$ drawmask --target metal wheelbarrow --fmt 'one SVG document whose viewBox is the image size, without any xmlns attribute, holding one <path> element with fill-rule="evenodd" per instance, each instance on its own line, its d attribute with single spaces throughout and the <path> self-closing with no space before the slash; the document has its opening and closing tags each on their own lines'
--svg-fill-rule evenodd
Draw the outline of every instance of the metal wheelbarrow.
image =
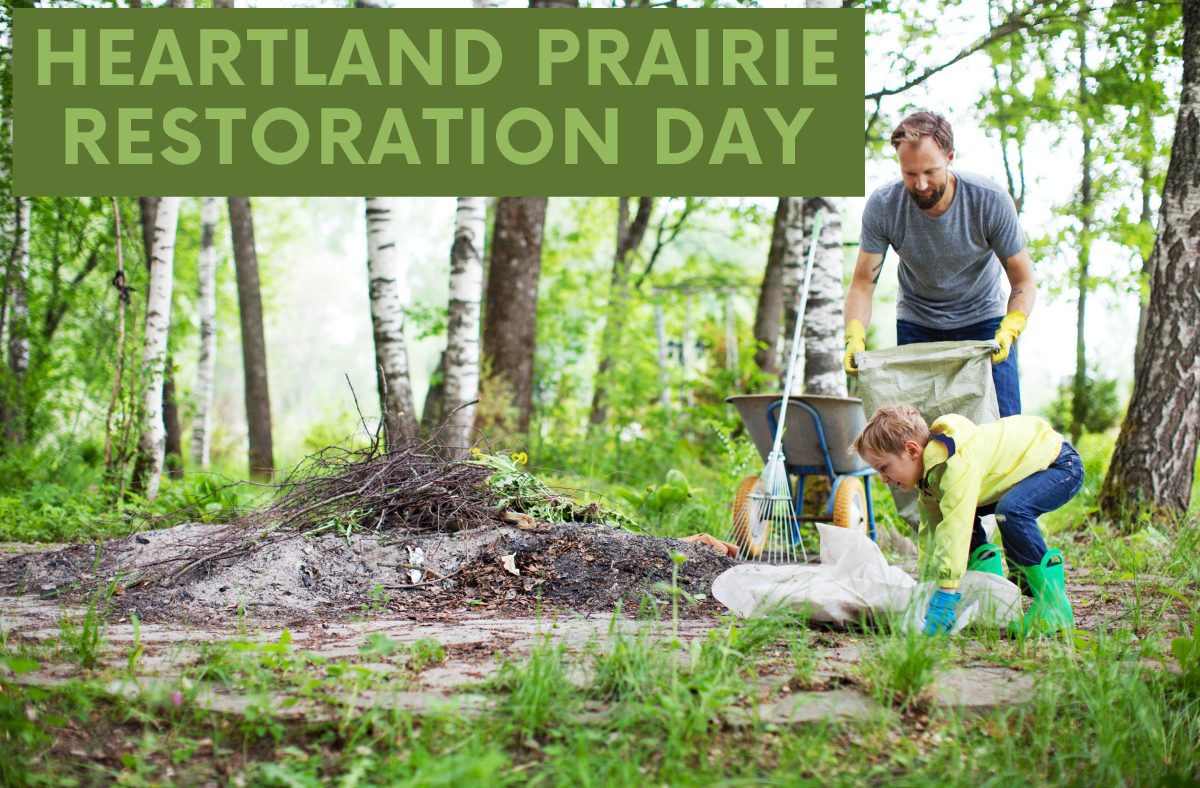
<svg viewBox="0 0 1200 788">
<path fill-rule="evenodd" d="M 795 476 L 793 503 L 796 521 L 826 522 L 838 527 L 857 529 L 875 540 L 875 520 L 870 484 L 861 480 L 876 472 L 857 455 L 847 449 L 865 425 L 866 419 L 860 399 L 810 395 L 795 395 L 789 398 L 783 440 L 784 461 L 788 474 Z M 782 396 L 775 394 L 731 396 L 724 400 L 735 407 L 757 449 L 765 462 L 771 450 L 782 404 Z M 823 514 L 802 516 L 806 483 L 808 476 L 827 476 L 831 481 L 831 493 Z M 734 536 L 739 536 L 737 515 L 758 480 L 758 476 L 748 476 L 738 486 L 734 508 Z M 752 544 L 748 533 L 735 540 L 739 544 Z M 793 543 L 799 543 L 800 535 L 798 531 L 792 534 Z"/>
</svg>

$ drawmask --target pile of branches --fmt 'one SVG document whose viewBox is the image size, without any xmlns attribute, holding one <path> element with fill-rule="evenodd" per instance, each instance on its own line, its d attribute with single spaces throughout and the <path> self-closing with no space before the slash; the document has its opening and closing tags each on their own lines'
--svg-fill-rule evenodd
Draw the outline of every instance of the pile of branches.
<svg viewBox="0 0 1200 788">
<path fill-rule="evenodd" d="M 376 533 L 450 531 L 499 525 L 505 508 L 488 482 L 496 471 L 484 464 L 449 456 L 433 435 L 387 446 L 377 437 L 368 447 L 356 450 L 333 446 L 314 454 L 283 479 L 264 486 L 273 492 L 273 501 L 259 508 L 222 512 L 224 524 L 206 532 L 188 551 L 165 561 L 154 575 L 162 585 L 171 586 L 207 562 L 236 558 L 260 547 L 298 537 L 326 532 L 347 537 L 368 530 Z M 209 499 L 221 495 L 219 491 L 186 508 L 147 521 L 149 528 L 163 528 L 175 523 L 214 519 L 205 508 Z M 152 571 L 154 563 L 142 568 Z"/>
<path fill-rule="evenodd" d="M 442 458 L 440 448 L 429 439 L 415 439 L 393 447 L 382 448 L 378 442 L 360 452 L 331 447 L 315 455 L 276 486 L 278 495 L 272 503 L 240 518 L 243 526 L 262 531 L 286 531 L 289 535 L 308 534 L 327 530 L 418 531 L 455 531 L 497 524 L 497 496 L 486 482 L 494 471 L 478 463 Z"/>
<path fill-rule="evenodd" d="M 259 547 L 302 536 L 328 533 L 346 537 L 368 531 L 378 534 L 457 531 L 513 523 L 529 531 L 537 520 L 545 522 L 581 521 L 605 522 L 618 527 L 637 526 L 628 516 L 557 493 L 535 477 L 516 467 L 525 455 L 502 456 L 477 446 L 468 452 L 439 445 L 436 434 L 386 446 L 377 432 L 369 446 L 356 450 L 333 446 L 314 454 L 283 479 L 264 486 L 274 494 L 270 503 L 256 509 L 207 511 L 208 502 L 222 491 L 198 500 L 193 505 L 147 522 L 150 528 L 164 528 L 174 523 L 214 519 L 225 521 L 196 540 L 184 554 L 162 561 L 155 579 L 168 587 L 203 565 L 244 555 Z"/>
</svg>

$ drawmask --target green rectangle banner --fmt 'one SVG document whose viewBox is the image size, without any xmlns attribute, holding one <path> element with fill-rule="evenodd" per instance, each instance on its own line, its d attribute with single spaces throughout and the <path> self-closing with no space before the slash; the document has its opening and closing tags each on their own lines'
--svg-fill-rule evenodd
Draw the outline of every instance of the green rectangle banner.
<svg viewBox="0 0 1200 788">
<path fill-rule="evenodd" d="M 723 196 L 863 194 L 864 12 L 860 9 L 665 9 L 632 13 L 622 9 L 443 10 L 439 9 L 17 9 L 14 18 L 14 192 L 19 195 L 458 195 L 462 194 L 576 196 L 653 193 Z"/>
</svg>

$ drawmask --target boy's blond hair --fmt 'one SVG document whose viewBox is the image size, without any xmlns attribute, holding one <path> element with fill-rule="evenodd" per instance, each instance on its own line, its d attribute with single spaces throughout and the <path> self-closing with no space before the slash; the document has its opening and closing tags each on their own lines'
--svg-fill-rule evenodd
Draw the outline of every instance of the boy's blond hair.
<svg viewBox="0 0 1200 788">
<path fill-rule="evenodd" d="M 866 425 L 851 445 L 850 450 L 861 455 L 866 451 L 876 456 L 903 453 L 905 444 L 909 441 L 914 441 L 924 447 L 930 439 L 929 427 L 917 409 L 904 403 L 881 406 L 871 417 Z"/>
</svg>

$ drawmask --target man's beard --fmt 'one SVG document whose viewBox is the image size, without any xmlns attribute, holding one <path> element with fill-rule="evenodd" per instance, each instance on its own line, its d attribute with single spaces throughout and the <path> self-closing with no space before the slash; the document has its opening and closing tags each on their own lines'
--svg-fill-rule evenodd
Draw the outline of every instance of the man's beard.
<svg viewBox="0 0 1200 788">
<path fill-rule="evenodd" d="M 928 210 L 934 207 L 940 200 L 943 196 L 946 189 L 947 184 L 943 183 L 940 187 L 935 188 L 929 195 L 922 195 L 910 189 L 907 190 L 913 200 L 920 209 L 924 210 Z"/>
</svg>

